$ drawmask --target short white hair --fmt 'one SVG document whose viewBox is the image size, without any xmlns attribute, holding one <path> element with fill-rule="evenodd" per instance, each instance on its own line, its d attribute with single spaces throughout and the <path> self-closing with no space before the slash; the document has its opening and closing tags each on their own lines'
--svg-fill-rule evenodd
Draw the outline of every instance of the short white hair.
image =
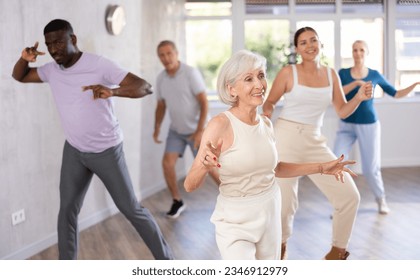
<svg viewBox="0 0 420 280">
<path fill-rule="evenodd" d="M 237 98 L 230 95 L 228 88 L 229 85 L 232 86 L 235 84 L 239 76 L 244 73 L 250 71 L 258 69 L 262 69 L 265 75 L 266 69 L 266 58 L 256 53 L 246 50 L 240 50 L 227 60 L 220 69 L 218 76 L 217 83 L 217 89 L 220 100 L 224 103 L 228 105 L 233 106 L 237 103 Z"/>
</svg>

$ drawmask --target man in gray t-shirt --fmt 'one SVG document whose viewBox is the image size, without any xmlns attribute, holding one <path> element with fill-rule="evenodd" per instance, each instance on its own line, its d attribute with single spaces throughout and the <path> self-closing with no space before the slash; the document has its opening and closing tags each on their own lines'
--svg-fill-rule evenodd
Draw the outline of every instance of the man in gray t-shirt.
<svg viewBox="0 0 420 280">
<path fill-rule="evenodd" d="M 177 218 L 186 207 L 181 198 L 177 183 L 175 167 L 178 158 L 183 156 L 187 144 L 191 149 L 195 157 L 201 140 L 203 130 L 208 120 L 208 105 L 204 80 L 198 70 L 179 61 L 177 48 L 173 42 L 165 40 L 159 43 L 157 50 L 159 58 L 165 69 L 157 76 L 156 87 L 157 105 L 155 115 L 155 127 L 153 136 L 155 143 L 162 143 L 159 139 L 160 129 L 167 108 L 171 120 L 169 132 L 166 141 L 166 145 L 162 163 L 165 179 L 173 199 L 173 203 L 171 208 L 166 215 L 171 218 Z"/>
</svg>

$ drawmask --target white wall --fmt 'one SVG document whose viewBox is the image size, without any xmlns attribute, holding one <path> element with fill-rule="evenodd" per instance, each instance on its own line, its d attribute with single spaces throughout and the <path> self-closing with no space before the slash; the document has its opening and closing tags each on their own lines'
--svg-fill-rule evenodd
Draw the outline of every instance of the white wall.
<svg viewBox="0 0 420 280">
<path fill-rule="evenodd" d="M 144 2 L 143 7 L 144 12 L 142 18 L 143 24 L 141 41 L 144 41 L 142 52 L 145 54 L 141 56 L 142 65 L 147 65 L 150 71 L 144 73 L 144 77 L 155 85 L 156 73 L 160 72 L 163 68 L 157 57 L 157 46 L 161 40 L 171 40 L 175 42 L 180 53 L 180 60 L 185 61 L 183 53 L 185 49 L 185 33 L 182 16 L 184 7 L 183 0 L 179 1 L 157 1 L 149 0 Z M 160 189 L 165 185 L 162 175 L 161 161 L 164 150 L 164 143 L 160 144 L 156 144 L 153 140 L 155 108 L 155 102 L 153 105 L 145 103 L 142 107 L 142 117 L 141 124 L 143 136 L 141 144 L 141 150 L 140 163 L 141 173 L 146 175 L 141 177 L 140 180 L 142 188 L 142 196 L 146 197 Z M 177 164 L 177 173 L 179 178 L 185 176 L 186 172 L 184 159 L 180 159 Z M 161 131 L 160 140 L 165 141 L 169 125 L 167 112 Z M 172 201 L 168 199 L 168 210 Z M 190 158 L 186 152 L 186 160 Z M 151 170 L 156 171 L 150 175 Z M 157 12 L 148 12 L 150 11 L 159 11 Z"/>
<path fill-rule="evenodd" d="M 0 63 L 0 192 L 0 259 L 24 259 L 56 242 L 56 223 L 59 204 L 59 195 L 58 190 L 61 155 L 64 138 L 50 90 L 47 84 L 21 84 L 11 78 L 12 69 L 24 47 L 33 45 L 36 40 L 40 42 L 40 50 L 46 51 L 42 32 L 45 25 L 54 18 L 64 18 L 72 23 L 81 50 L 103 55 L 117 62 L 125 68 L 154 84 L 154 78 L 162 68 L 154 50 L 160 39 L 172 39 L 176 41 L 181 38 L 183 30 L 179 28 L 179 1 L 163 0 L 159 1 L 145 0 L 96 1 L 74 0 L 51 1 L 47 0 L 16 0 L 12 1 L 0 0 L 0 48 L 2 52 Z M 155 96 L 149 96 L 142 99 L 116 99 L 116 112 L 125 135 L 124 148 L 134 187 L 139 199 L 165 188 L 160 165 L 160 159 L 164 148 L 151 142 L 154 118 Z M 85 228 L 103 219 L 116 212 L 115 206 L 99 180 L 95 177 L 88 192 L 79 219 L 81 229 Z M 112 36 L 107 33 L 105 27 L 105 12 L 108 4 L 121 4 L 126 10 L 127 26 L 119 36 Z M 26 222 L 15 226 L 11 226 L 11 214 L 20 209 L 25 209 Z M 36 66 L 52 60 L 48 54 L 39 58 Z"/>
<path fill-rule="evenodd" d="M 420 131 L 416 126 L 417 121 L 420 117 L 420 97 L 412 97 L 400 99 L 396 99 L 386 96 L 384 98 L 374 101 L 374 105 L 377 111 L 381 126 L 382 131 L 381 136 L 381 143 L 382 167 L 393 167 L 416 166 L 420 166 L 420 150 L 418 146 L 420 142 Z M 328 138 L 328 145 L 332 148 L 334 144 L 335 136 L 338 125 L 338 118 L 333 109 L 330 107 L 325 116 L 323 130 L 324 135 Z M 361 173 L 360 158 L 357 141 L 350 156 L 358 162 L 353 168 L 356 172 Z"/>
</svg>

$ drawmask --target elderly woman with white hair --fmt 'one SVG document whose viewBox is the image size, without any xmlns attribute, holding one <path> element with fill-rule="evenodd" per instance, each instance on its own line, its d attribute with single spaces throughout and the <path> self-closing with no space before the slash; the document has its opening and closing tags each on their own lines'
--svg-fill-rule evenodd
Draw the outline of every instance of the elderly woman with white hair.
<svg viewBox="0 0 420 280">
<path fill-rule="evenodd" d="M 220 69 L 217 84 L 218 93 L 221 101 L 230 106 L 228 110 L 213 117 L 204 131 L 199 151 L 185 180 L 184 185 L 188 192 L 193 191 L 201 186 L 207 173 L 212 169 L 218 170 L 220 178 L 219 194 L 211 220 L 215 226 L 216 240 L 222 259 L 270 259 L 274 260 L 280 258 L 281 243 L 281 232 L 280 217 L 281 205 L 280 192 L 274 177 L 292 177 L 317 173 L 334 175 L 337 180 L 343 180 L 344 171 L 356 175 L 345 166 L 355 161 L 343 161 L 343 157 L 328 162 L 299 164 L 279 162 L 276 149 L 272 123 L 268 118 L 259 114 L 258 109 L 263 103 L 267 86 L 266 75 L 266 58 L 246 50 L 242 50 L 233 55 Z"/>
</svg>

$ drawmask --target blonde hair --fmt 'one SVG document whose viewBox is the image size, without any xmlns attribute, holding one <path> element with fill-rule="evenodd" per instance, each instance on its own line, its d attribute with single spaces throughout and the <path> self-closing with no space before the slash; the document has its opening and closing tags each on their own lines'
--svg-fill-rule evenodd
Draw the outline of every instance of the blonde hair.
<svg viewBox="0 0 420 280">
<path fill-rule="evenodd" d="M 232 96 L 229 92 L 228 85 L 233 86 L 237 80 L 240 75 L 251 70 L 259 69 L 263 69 L 265 75 L 266 69 L 266 58 L 256 53 L 246 50 L 241 50 L 237 52 L 223 64 L 219 71 L 217 82 L 217 89 L 220 100 L 224 103 L 228 105 L 233 106 L 237 103 L 237 98 Z"/>
<path fill-rule="evenodd" d="M 370 53 L 369 52 L 369 49 L 367 44 L 366 41 L 362 40 L 357 40 L 353 42 L 352 47 L 353 49 L 354 47 L 354 45 L 358 43 L 362 44 L 365 48 L 366 50 L 366 54 Z"/>
</svg>

